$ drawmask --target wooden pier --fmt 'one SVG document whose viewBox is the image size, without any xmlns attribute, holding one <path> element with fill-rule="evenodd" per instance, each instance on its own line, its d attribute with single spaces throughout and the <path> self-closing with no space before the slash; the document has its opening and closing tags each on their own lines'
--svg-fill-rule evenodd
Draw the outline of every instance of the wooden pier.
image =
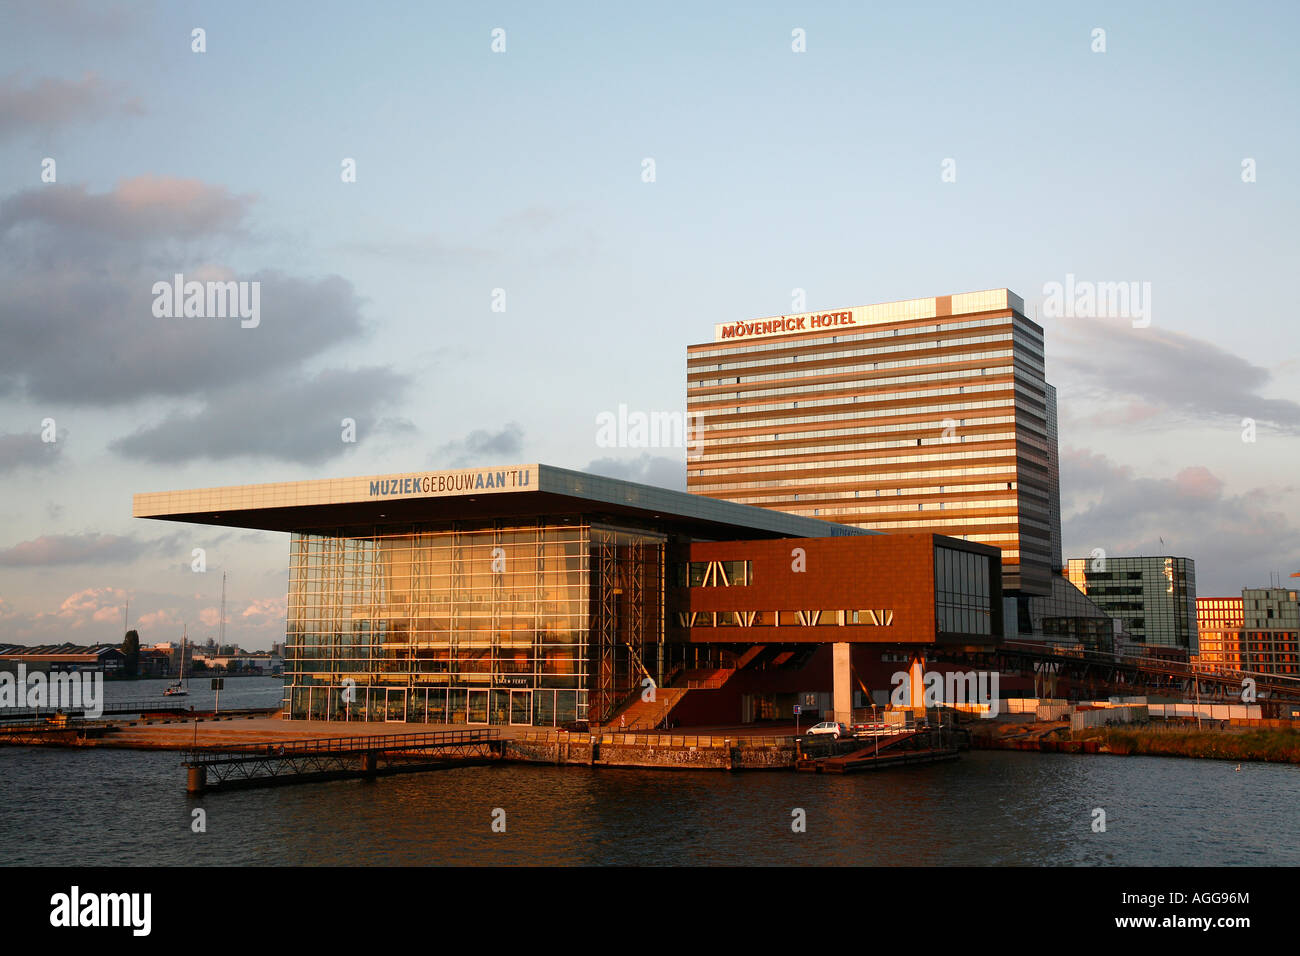
<svg viewBox="0 0 1300 956">
<path fill-rule="evenodd" d="M 800 771 L 837 774 L 886 769 L 897 766 L 957 759 L 961 749 L 954 734 L 944 741 L 936 731 L 916 731 L 910 730 L 871 738 L 858 738 L 851 741 L 836 741 L 820 751 L 807 752 L 802 746 L 797 756 L 795 768 Z"/>
<path fill-rule="evenodd" d="M 502 757 L 502 739 L 498 730 L 489 728 L 418 734 L 396 734 L 283 741 L 216 748 L 189 749 L 182 764 L 187 770 L 187 791 L 193 795 L 210 791 L 420 772 L 495 762 Z"/>
</svg>

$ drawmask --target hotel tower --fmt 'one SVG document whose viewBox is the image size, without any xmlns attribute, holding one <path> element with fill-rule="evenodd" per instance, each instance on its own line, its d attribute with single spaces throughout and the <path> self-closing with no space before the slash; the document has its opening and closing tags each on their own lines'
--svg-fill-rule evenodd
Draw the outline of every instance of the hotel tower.
<svg viewBox="0 0 1300 956">
<path fill-rule="evenodd" d="M 1025 316 L 1023 300 L 1006 288 L 719 324 L 712 341 L 687 347 L 687 399 L 694 439 L 688 454 L 689 492 L 885 532 L 936 533 L 1001 548 L 1005 589 L 1027 596 L 1049 594 L 1053 570 L 1062 567 L 1055 389 L 1045 382 L 1043 328 Z"/>
</svg>

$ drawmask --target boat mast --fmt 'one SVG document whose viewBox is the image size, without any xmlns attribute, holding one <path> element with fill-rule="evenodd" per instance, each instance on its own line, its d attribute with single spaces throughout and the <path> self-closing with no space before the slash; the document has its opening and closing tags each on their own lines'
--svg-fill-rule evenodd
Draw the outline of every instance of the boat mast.
<svg viewBox="0 0 1300 956">
<path fill-rule="evenodd" d="M 220 612 L 219 635 L 217 650 L 218 657 L 222 652 L 221 648 L 224 643 L 225 623 L 226 585 L 226 572 L 223 571 L 221 607 Z"/>
</svg>

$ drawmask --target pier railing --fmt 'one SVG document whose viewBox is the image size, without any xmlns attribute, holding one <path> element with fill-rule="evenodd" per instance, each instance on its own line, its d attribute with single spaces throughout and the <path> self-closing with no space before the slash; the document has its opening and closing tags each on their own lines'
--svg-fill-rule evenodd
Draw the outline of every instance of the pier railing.
<svg viewBox="0 0 1300 956">
<path fill-rule="evenodd" d="M 383 734 L 298 740 L 293 739 L 254 743 L 191 748 L 186 754 L 186 764 L 222 762 L 226 760 L 319 755 L 342 755 L 381 751 L 415 751 L 454 748 L 466 745 L 488 743 L 501 739 L 499 730 L 492 728 L 477 728 L 457 731 L 405 734 Z"/>
<path fill-rule="evenodd" d="M 173 698 L 134 699 L 119 701 L 102 701 L 100 716 L 152 713 L 165 713 L 174 715 L 189 714 L 195 709 L 187 703 L 180 702 Z M 47 706 L 29 707 L 0 708 L 0 722 L 9 721 L 29 721 L 35 718 L 50 717 L 60 710 L 70 716 L 83 716 L 87 710 L 86 706 L 66 707 Z"/>
<path fill-rule="evenodd" d="M 187 790 L 191 793 L 235 787 L 263 786 L 435 770 L 500 760 L 504 745 L 498 730 L 486 729 L 413 734 L 392 734 L 263 742 L 254 744 L 194 748 L 186 752 L 182 765 L 188 768 Z"/>
<path fill-rule="evenodd" d="M 564 739 L 578 745 L 603 744 L 619 746 L 640 746 L 670 748 L 739 748 L 788 747 L 793 746 L 798 738 L 791 736 L 760 736 L 736 733 L 731 734 L 721 733 L 685 735 L 666 731 L 634 732 L 563 732 L 563 738 L 555 730 L 538 730 L 515 734 L 515 739 L 531 743 L 551 743 Z"/>
</svg>

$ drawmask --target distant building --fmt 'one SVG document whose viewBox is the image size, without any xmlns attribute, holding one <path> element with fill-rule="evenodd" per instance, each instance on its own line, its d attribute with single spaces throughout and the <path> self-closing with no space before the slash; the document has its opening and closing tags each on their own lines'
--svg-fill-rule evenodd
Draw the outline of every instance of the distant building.
<svg viewBox="0 0 1300 956">
<path fill-rule="evenodd" d="M 140 648 L 138 661 L 137 675 L 141 677 L 165 677 L 170 673 L 172 658 L 170 650 L 163 650 L 156 648 Z"/>
<path fill-rule="evenodd" d="M 1300 675 L 1300 601 L 1296 590 L 1284 588 L 1244 588 L 1241 597 L 1209 597 L 1196 599 L 1200 650 L 1195 662 L 1211 669 L 1240 670 L 1266 674 Z"/>
<path fill-rule="evenodd" d="M 1068 560 L 1068 579 L 1095 604 L 1121 624 L 1132 642 L 1151 650 L 1160 649 L 1174 650 L 1193 656 L 1198 651 L 1195 564 L 1193 559 L 1173 556 L 1107 557 L 1098 559 L 1084 558 Z"/>
<path fill-rule="evenodd" d="M 211 669 L 232 674 L 253 674 L 272 675 L 282 673 L 283 663 L 279 656 L 264 652 L 258 652 L 221 655 L 204 658 L 204 663 Z"/>
<path fill-rule="evenodd" d="M 1248 630 L 1300 630 L 1300 604 L 1297 590 L 1278 587 L 1263 588 L 1244 588 L 1242 594 L 1243 625 Z"/>
<path fill-rule="evenodd" d="M 1239 670 L 1243 668 L 1243 658 L 1244 622 L 1242 597 L 1198 597 L 1196 601 L 1199 651 L 1193 662 L 1218 670 Z"/>
<path fill-rule="evenodd" d="M 76 645 L 65 643 L 54 645 L 22 646 L 18 645 L 9 646 L 0 652 L 0 670 L 16 673 L 18 664 L 23 664 L 28 672 L 100 671 L 109 674 L 121 673 L 126 657 L 117 645 L 104 644 L 92 645 Z"/>
</svg>

